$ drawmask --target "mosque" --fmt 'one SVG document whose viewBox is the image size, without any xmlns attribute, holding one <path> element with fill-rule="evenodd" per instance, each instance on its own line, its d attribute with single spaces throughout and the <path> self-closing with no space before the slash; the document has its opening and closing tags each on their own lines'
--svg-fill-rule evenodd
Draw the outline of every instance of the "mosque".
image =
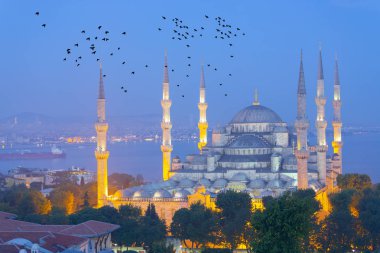
<svg viewBox="0 0 380 253">
<path fill-rule="evenodd" d="M 126 204 L 131 204 L 145 209 L 149 203 L 154 203 L 160 217 L 170 222 L 175 211 L 199 200 L 210 208 L 215 208 L 215 198 L 218 192 L 229 189 L 246 192 L 250 194 L 254 208 L 262 208 L 262 198 L 266 196 L 278 196 L 286 191 L 291 190 L 312 188 L 324 205 L 328 191 L 336 186 L 336 178 L 342 171 L 341 107 L 339 74 L 337 60 L 335 64 L 334 97 L 332 102 L 334 113 L 332 124 L 334 130 L 333 149 L 332 155 L 327 156 L 328 146 L 326 139 L 327 122 L 325 116 L 326 99 L 324 95 L 324 80 L 322 60 L 322 51 L 319 56 L 316 103 L 317 109 L 315 124 L 317 132 L 316 146 L 309 146 L 308 136 L 309 122 L 306 112 L 306 88 L 301 54 L 297 95 L 297 115 L 294 125 L 294 130 L 274 111 L 260 103 L 256 91 L 253 103 L 236 113 L 228 124 L 221 128 L 213 129 L 211 139 L 208 135 L 206 89 L 204 72 L 201 68 L 199 104 L 199 140 L 198 144 L 199 154 L 187 155 L 184 161 L 177 156 L 172 158 L 171 127 L 170 110 L 171 106 L 167 57 L 165 57 L 162 101 L 163 116 L 161 124 L 162 132 L 162 181 L 122 190 L 112 196 L 108 196 L 107 163 L 109 152 L 106 146 L 108 124 L 105 117 L 105 100 L 103 80 L 100 71 L 99 95 L 97 105 L 98 119 L 95 125 L 97 133 L 97 147 L 95 153 L 97 161 L 98 195 L 98 206 L 111 205 L 116 207 Z"/>
</svg>

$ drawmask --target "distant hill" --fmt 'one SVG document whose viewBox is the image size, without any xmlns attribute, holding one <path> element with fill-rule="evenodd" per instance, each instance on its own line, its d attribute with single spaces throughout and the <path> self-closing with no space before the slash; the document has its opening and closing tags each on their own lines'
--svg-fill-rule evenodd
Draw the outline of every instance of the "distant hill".
<svg viewBox="0 0 380 253">
<path fill-rule="evenodd" d="M 86 136 L 95 135 L 94 124 L 95 120 L 90 120 L 83 117 L 68 117 L 58 118 L 36 113 L 24 112 L 0 119 L 0 136 L 20 135 L 31 136 L 69 136 L 82 135 Z M 114 135 L 122 135 L 133 132 L 150 131 L 158 131 L 160 128 L 161 115 L 149 114 L 151 115 L 121 116 L 112 116 L 108 117 L 108 121 L 110 124 L 110 133 Z"/>
</svg>

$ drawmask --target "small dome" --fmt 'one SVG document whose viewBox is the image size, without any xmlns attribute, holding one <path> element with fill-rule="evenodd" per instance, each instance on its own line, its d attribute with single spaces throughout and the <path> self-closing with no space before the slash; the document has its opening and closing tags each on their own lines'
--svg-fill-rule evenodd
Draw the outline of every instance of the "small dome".
<svg viewBox="0 0 380 253">
<path fill-rule="evenodd" d="M 160 185 L 162 186 L 160 187 L 167 188 L 173 188 L 177 186 L 177 182 L 173 180 L 170 179 L 170 180 L 163 181 Z"/>
<path fill-rule="evenodd" d="M 191 180 L 187 178 L 183 178 L 185 179 L 180 180 L 178 186 L 178 187 L 183 188 L 192 188 L 194 186 L 194 182 Z"/>
<path fill-rule="evenodd" d="M 164 198 L 171 198 L 172 196 L 168 191 L 164 190 L 159 190 L 155 192 L 153 196 L 153 198 L 159 199 Z"/>
<path fill-rule="evenodd" d="M 274 179 L 274 180 L 269 181 L 267 185 L 267 188 L 272 189 L 277 189 L 282 187 L 282 181 L 278 179 Z"/>
<path fill-rule="evenodd" d="M 241 173 L 238 173 L 234 175 L 233 176 L 231 179 L 231 181 L 246 182 L 248 181 L 247 176 L 245 173 L 239 172 Z"/>
<path fill-rule="evenodd" d="M 139 190 L 135 192 L 134 191 L 133 197 L 134 199 L 145 198 L 150 198 L 151 196 L 150 192 L 149 192 L 145 190 Z"/>
<path fill-rule="evenodd" d="M 211 186 L 211 184 L 210 180 L 205 178 L 201 178 L 198 182 L 198 185 L 202 185 L 206 187 L 207 188 Z"/>
<path fill-rule="evenodd" d="M 227 180 L 223 178 L 219 178 L 213 183 L 212 187 L 217 189 L 224 188 L 225 188 L 225 187 L 227 184 Z"/>
<path fill-rule="evenodd" d="M 189 195 L 191 194 L 186 190 L 180 190 L 176 192 L 175 191 L 174 198 L 176 199 L 181 198 L 185 198 Z"/>
<path fill-rule="evenodd" d="M 282 119 L 278 116 L 275 112 L 268 108 L 260 105 L 251 105 L 238 112 L 234 117 L 230 123 L 232 124 L 241 123 L 283 123 Z"/>
<path fill-rule="evenodd" d="M 263 179 L 255 179 L 253 180 L 248 184 L 248 188 L 255 189 L 261 189 L 265 188 L 266 183 L 265 182 Z"/>
<path fill-rule="evenodd" d="M 248 134 L 246 135 L 241 135 L 235 138 L 228 146 L 232 148 L 268 148 L 272 146 L 264 139 L 252 134 Z"/>
</svg>

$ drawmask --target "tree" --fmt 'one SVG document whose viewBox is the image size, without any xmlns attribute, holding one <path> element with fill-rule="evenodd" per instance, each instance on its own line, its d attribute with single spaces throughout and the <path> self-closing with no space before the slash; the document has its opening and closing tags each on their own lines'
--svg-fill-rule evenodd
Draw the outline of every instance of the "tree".
<svg viewBox="0 0 380 253">
<path fill-rule="evenodd" d="M 215 213 L 200 203 L 196 203 L 191 205 L 189 209 L 185 208 L 182 208 L 175 212 L 172 223 L 170 228 L 172 233 L 174 237 L 180 239 L 183 244 L 188 248 L 195 248 L 205 247 L 207 243 L 215 241 L 215 235 L 217 234 L 218 230 L 217 218 Z M 191 241 L 191 246 L 186 244 L 186 240 Z"/>
<path fill-rule="evenodd" d="M 143 178 L 140 174 L 136 178 L 128 174 L 122 173 L 113 173 L 108 177 L 109 185 L 109 194 L 113 194 L 118 190 L 127 188 L 140 185 L 144 183 Z"/>
<path fill-rule="evenodd" d="M 350 251 L 355 248 L 357 240 L 356 234 L 358 230 L 359 232 L 358 224 L 355 218 L 351 213 L 350 208 L 352 197 L 355 191 L 351 190 L 345 190 L 341 192 L 334 194 L 330 196 L 330 201 L 333 207 L 332 211 L 328 217 L 323 221 L 321 223 L 321 231 L 319 235 L 319 243 L 320 243 L 322 252 L 331 252 L 335 253 L 346 252 Z"/>
<path fill-rule="evenodd" d="M 83 198 L 83 208 L 85 208 L 90 207 L 89 198 L 88 191 L 86 191 Z"/>
<path fill-rule="evenodd" d="M 113 233 L 112 237 L 113 241 L 117 243 L 120 246 L 130 246 L 135 245 L 139 240 L 140 222 L 139 224 L 141 213 L 141 209 L 137 207 L 130 205 L 124 205 L 119 207 L 119 218 L 120 216 L 119 222 L 120 228 Z"/>
<path fill-rule="evenodd" d="M 139 240 L 140 244 L 149 249 L 151 249 L 154 242 L 158 242 L 164 240 L 166 235 L 166 226 L 164 221 L 159 218 L 155 210 L 155 208 L 154 204 L 149 204 L 146 212 L 145 215 L 140 218 L 140 227 L 139 236 L 140 236 Z"/>
<path fill-rule="evenodd" d="M 76 209 L 75 204 L 74 194 L 70 191 L 65 191 L 61 189 L 56 189 L 51 192 L 50 197 L 53 207 L 59 208 L 65 210 L 65 214 L 70 214 L 74 213 Z"/>
<path fill-rule="evenodd" d="M 219 217 L 221 230 L 226 244 L 231 250 L 236 249 L 239 244 L 244 242 L 243 238 L 243 234 L 246 230 L 246 226 L 250 221 L 252 213 L 251 214 L 252 205 L 250 196 L 246 193 L 228 190 L 217 195 L 216 205 L 220 212 Z"/>
<path fill-rule="evenodd" d="M 358 206 L 359 218 L 364 229 L 368 231 L 370 239 L 370 242 L 372 250 L 380 250 L 380 191 L 378 190 L 366 189 L 363 196 L 360 200 Z"/>
<path fill-rule="evenodd" d="M 356 190 L 360 192 L 367 188 L 369 188 L 373 185 L 369 176 L 364 174 L 340 174 L 342 175 L 338 175 L 337 180 L 338 187 L 343 190 Z"/>
<path fill-rule="evenodd" d="M 315 213 L 320 209 L 319 203 L 315 199 L 315 193 L 311 190 L 304 190 L 306 191 L 288 192 L 278 198 L 268 197 L 264 201 L 265 210 L 257 211 L 253 214 L 252 221 L 252 226 L 254 230 L 254 234 L 252 244 L 252 251 L 258 253 L 293 253 L 310 252 L 308 243 L 310 239 L 310 233 L 316 221 Z"/>
</svg>

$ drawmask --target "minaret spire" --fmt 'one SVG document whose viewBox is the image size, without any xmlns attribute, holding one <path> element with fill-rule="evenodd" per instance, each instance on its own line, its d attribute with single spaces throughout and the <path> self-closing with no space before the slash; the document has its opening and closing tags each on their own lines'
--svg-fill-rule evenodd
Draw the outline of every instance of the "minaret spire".
<svg viewBox="0 0 380 253">
<path fill-rule="evenodd" d="M 297 135 L 297 146 L 295 151 L 295 155 L 297 159 L 297 169 L 298 189 L 308 189 L 308 159 L 309 155 L 308 146 L 307 136 L 308 132 L 309 122 L 306 116 L 306 90 L 304 74 L 303 65 L 302 51 L 301 49 L 300 65 L 298 85 L 297 92 L 297 116 L 295 124 Z"/>
<path fill-rule="evenodd" d="M 325 109 L 326 99 L 324 93 L 324 81 L 322 59 L 322 52 L 320 48 L 319 53 L 319 61 L 317 87 L 317 95 L 315 99 L 315 102 L 317 106 L 317 116 L 315 124 L 317 131 L 317 144 L 316 148 L 317 154 L 317 164 L 319 176 L 319 180 L 322 184 L 326 184 L 326 154 L 328 147 L 326 143 L 326 132 L 327 122 L 325 119 Z"/>
<path fill-rule="evenodd" d="M 333 125 L 334 133 L 334 139 L 332 143 L 333 149 L 334 149 L 333 166 L 334 169 L 337 174 L 341 174 L 342 172 L 342 147 L 343 145 L 341 131 L 342 126 L 341 115 L 341 98 L 340 89 L 341 87 L 339 78 L 338 61 L 339 60 L 335 59 L 335 69 L 334 92 L 334 96 L 333 103 L 334 113 L 332 125 Z"/>
<path fill-rule="evenodd" d="M 100 70 L 99 85 L 99 90 L 98 99 L 105 99 L 104 85 L 103 80 L 102 66 L 100 63 Z"/>
<path fill-rule="evenodd" d="M 323 80 L 324 78 L 323 70 L 322 57 L 322 48 L 320 47 L 319 51 L 319 55 L 318 70 L 318 80 Z"/>
<path fill-rule="evenodd" d="M 97 134 L 97 146 L 95 151 L 95 155 L 97 162 L 97 206 L 100 207 L 104 206 L 107 202 L 108 192 L 108 162 L 109 152 L 107 149 L 107 138 L 108 124 L 105 117 L 105 99 L 104 86 L 102 72 L 102 67 L 100 64 L 99 92 L 97 102 L 97 122 L 95 123 L 95 127 Z"/>
<path fill-rule="evenodd" d="M 201 68 L 200 87 L 200 94 L 198 106 L 200 115 L 199 122 L 198 121 L 199 137 L 198 148 L 202 154 L 203 147 L 204 148 L 207 144 L 207 132 L 208 126 L 206 112 L 208 105 L 206 102 L 205 80 L 204 75 L 204 69 L 202 64 Z"/>
<path fill-rule="evenodd" d="M 169 80 L 168 71 L 167 54 L 165 50 L 164 69 L 163 90 L 163 94 L 161 104 L 163 111 L 163 116 L 161 124 L 162 132 L 162 142 L 161 149 L 163 156 L 163 169 L 162 167 L 163 175 L 163 180 L 167 181 L 170 177 L 171 165 L 171 154 L 172 150 L 171 137 L 171 130 L 172 126 L 170 116 L 170 111 L 171 103 L 169 91 Z"/>
<path fill-rule="evenodd" d="M 258 91 L 256 87 L 254 94 L 254 100 L 253 105 L 260 105 L 258 97 Z"/>
</svg>

